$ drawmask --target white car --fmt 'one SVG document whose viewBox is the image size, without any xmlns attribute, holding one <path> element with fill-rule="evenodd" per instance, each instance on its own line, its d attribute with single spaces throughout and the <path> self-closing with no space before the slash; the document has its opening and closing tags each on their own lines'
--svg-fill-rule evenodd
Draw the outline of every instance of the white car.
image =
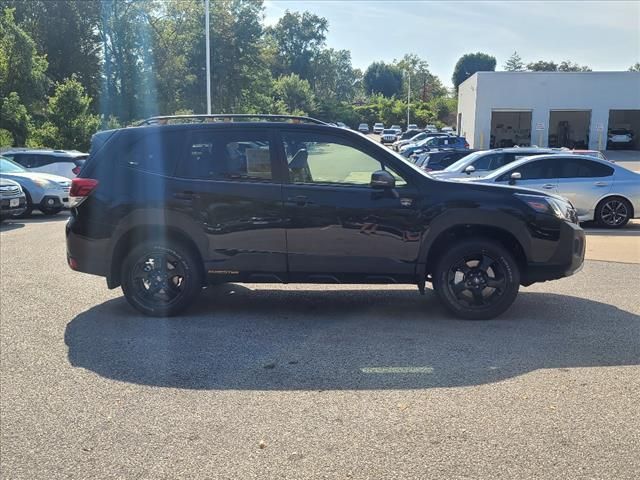
<svg viewBox="0 0 640 480">
<path fill-rule="evenodd" d="M 381 133 L 381 137 L 380 142 L 383 144 L 393 143 L 396 141 L 397 135 L 396 131 L 393 129 L 384 129 Z"/>
<path fill-rule="evenodd" d="M 470 154 L 464 157 L 442 170 L 431 172 L 431 174 L 439 179 L 451 179 L 469 177 L 483 177 L 487 175 L 492 171 L 517 160 L 529 156 L 555 153 L 559 150 L 535 148 L 514 148 L 502 148 L 490 150 L 478 151 Z"/>
<path fill-rule="evenodd" d="M 364 123 L 360 123 L 358 127 L 358 131 L 365 134 L 368 134 L 370 130 L 368 124 Z"/>
<path fill-rule="evenodd" d="M 75 178 L 89 155 L 78 151 L 50 150 L 39 150 L 12 150 L 3 153 L 3 156 L 12 160 L 31 171 L 61 176 L 71 179 Z"/>
<path fill-rule="evenodd" d="M 407 131 L 414 130 L 418 130 L 418 128 L 417 124 L 409 124 L 407 128 Z"/>
<path fill-rule="evenodd" d="M 470 179 L 466 181 L 477 181 L 485 183 L 503 183 L 558 194 L 568 199 L 576 209 L 579 222 L 595 220 L 600 226 L 608 228 L 620 228 L 627 224 L 630 219 L 640 217 L 640 174 L 629 170 L 609 161 L 585 155 L 564 154 L 560 152 L 552 155 L 541 155 L 523 158 L 498 169 L 486 176 L 478 179 Z"/>
<path fill-rule="evenodd" d="M 443 127 L 441 130 L 441 132 L 446 133 L 453 135 L 455 135 L 455 130 L 451 127 Z"/>
<path fill-rule="evenodd" d="M 608 149 L 623 148 L 629 149 L 633 147 L 633 134 L 630 130 L 621 128 L 622 129 L 613 129 L 608 132 L 607 147 Z"/>
<path fill-rule="evenodd" d="M 375 123 L 373 127 L 373 132 L 377 134 L 380 134 L 384 129 L 385 128 L 383 123 Z"/>
<path fill-rule="evenodd" d="M 402 128 L 398 125 L 392 125 L 390 128 L 390 129 L 395 131 L 396 133 L 396 135 L 400 135 L 402 132 Z"/>
</svg>

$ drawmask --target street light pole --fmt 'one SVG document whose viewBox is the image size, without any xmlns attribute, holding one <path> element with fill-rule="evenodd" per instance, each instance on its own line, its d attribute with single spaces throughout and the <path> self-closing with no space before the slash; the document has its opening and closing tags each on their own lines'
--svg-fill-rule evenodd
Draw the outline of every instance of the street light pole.
<svg viewBox="0 0 640 480">
<path fill-rule="evenodd" d="M 205 0 L 205 26 L 206 48 L 206 78 L 207 100 L 207 114 L 211 115 L 211 86 L 210 63 L 210 23 L 209 4 L 209 0 Z"/>
<path fill-rule="evenodd" d="M 410 103 L 411 89 L 410 76 L 410 72 L 407 73 L 408 77 L 408 92 L 407 111 L 407 130 L 410 123 Z"/>
</svg>

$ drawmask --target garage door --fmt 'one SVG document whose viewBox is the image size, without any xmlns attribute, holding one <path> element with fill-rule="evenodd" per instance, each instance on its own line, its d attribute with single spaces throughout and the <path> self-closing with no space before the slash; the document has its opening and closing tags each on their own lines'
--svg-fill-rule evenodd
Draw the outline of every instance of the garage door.
<svg viewBox="0 0 640 480">
<path fill-rule="evenodd" d="M 504 148 L 516 146 L 530 146 L 531 142 L 531 133 L 532 111 L 502 110 L 492 110 L 491 122 L 490 148 Z"/>
<path fill-rule="evenodd" d="M 607 138 L 607 149 L 617 149 L 640 150 L 640 110 L 610 110 L 609 115 Z"/>
<path fill-rule="evenodd" d="M 591 111 L 587 110 L 553 110 L 550 112 L 548 146 L 551 147 L 565 147 L 573 149 L 589 149 L 589 133 L 591 118 Z"/>
</svg>

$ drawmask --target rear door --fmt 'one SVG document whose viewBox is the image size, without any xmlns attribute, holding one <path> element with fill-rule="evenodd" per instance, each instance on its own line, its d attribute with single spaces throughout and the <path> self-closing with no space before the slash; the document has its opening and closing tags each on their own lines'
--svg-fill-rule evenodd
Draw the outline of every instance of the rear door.
<svg viewBox="0 0 640 480">
<path fill-rule="evenodd" d="M 557 165 L 558 169 L 558 193 L 569 199 L 576 209 L 579 217 L 589 214 L 599 200 L 612 189 L 614 178 L 614 168 L 599 162 L 573 157 L 559 157 Z"/>
<path fill-rule="evenodd" d="M 283 151 L 287 161 L 289 183 L 284 185 L 283 194 L 287 224 L 288 265 L 292 278 L 321 281 L 318 276 L 345 278 L 355 275 L 361 278 L 379 275 L 397 277 L 414 274 L 418 255 L 421 227 L 419 206 L 421 199 L 417 188 L 391 166 L 378 149 L 356 142 L 349 137 L 298 128 L 290 129 L 282 127 Z M 370 185 L 371 174 L 382 169 L 389 171 L 396 179 L 396 188 L 392 190 L 373 189 Z"/>
<path fill-rule="evenodd" d="M 185 156 L 178 166 L 177 173 L 178 179 L 172 189 L 172 203 L 175 208 L 187 212 L 205 233 L 209 244 L 208 257 L 205 261 L 210 275 L 227 276 L 245 272 L 251 275 L 263 273 L 286 273 L 286 252 L 285 229 L 283 220 L 282 187 L 275 161 L 274 136 L 267 128 L 216 128 L 195 130 L 189 133 Z"/>
</svg>

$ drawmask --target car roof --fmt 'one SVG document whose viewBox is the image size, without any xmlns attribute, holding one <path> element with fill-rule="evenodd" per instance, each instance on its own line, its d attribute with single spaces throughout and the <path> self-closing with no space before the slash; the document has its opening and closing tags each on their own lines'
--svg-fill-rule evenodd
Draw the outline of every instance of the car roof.
<svg viewBox="0 0 640 480">
<path fill-rule="evenodd" d="M 527 156 L 502 166 L 484 177 L 485 178 L 493 178 L 499 176 L 505 172 L 512 169 L 531 162 L 539 160 L 552 159 L 555 161 L 562 161 L 563 157 L 567 159 L 576 160 L 583 160 L 594 161 L 614 168 L 618 168 L 618 166 L 612 162 L 588 155 L 581 155 L 569 153 L 564 153 L 560 152 L 555 154 L 544 154 Z"/>
<path fill-rule="evenodd" d="M 21 154 L 38 155 L 56 156 L 63 157 L 70 157 L 87 156 L 89 153 L 85 153 L 75 150 L 63 150 L 41 149 L 16 149 L 3 152 L 3 156 L 8 154 L 13 155 Z"/>
</svg>

